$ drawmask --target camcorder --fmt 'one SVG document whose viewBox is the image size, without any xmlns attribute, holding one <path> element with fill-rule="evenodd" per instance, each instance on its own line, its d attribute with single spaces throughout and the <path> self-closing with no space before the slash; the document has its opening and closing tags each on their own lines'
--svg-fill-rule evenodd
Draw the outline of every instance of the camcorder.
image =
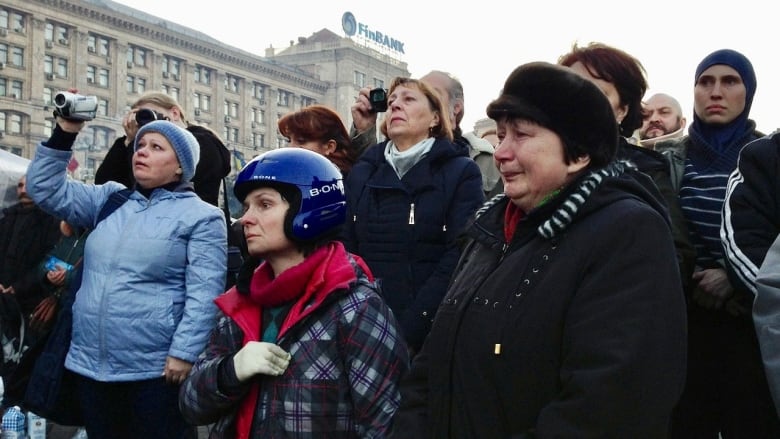
<svg viewBox="0 0 780 439">
<path fill-rule="evenodd" d="M 374 113 L 387 111 L 388 106 L 387 97 L 387 90 L 382 88 L 376 88 L 369 91 L 369 100 L 371 107 L 370 111 Z"/>
<path fill-rule="evenodd" d="M 93 95 L 88 96 L 67 92 L 58 92 L 54 98 L 54 107 L 55 105 L 54 115 L 73 121 L 89 121 L 94 119 L 97 113 L 98 103 L 97 97 Z"/>
<path fill-rule="evenodd" d="M 144 125 L 150 122 L 157 120 L 168 120 L 168 118 L 163 114 L 150 109 L 141 108 L 136 111 L 135 115 L 135 119 L 137 123 L 139 128 Z"/>
</svg>

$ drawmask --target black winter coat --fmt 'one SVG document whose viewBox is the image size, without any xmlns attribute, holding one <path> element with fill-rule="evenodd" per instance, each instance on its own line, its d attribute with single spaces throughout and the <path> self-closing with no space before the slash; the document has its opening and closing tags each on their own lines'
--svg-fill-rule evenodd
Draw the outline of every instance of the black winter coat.
<svg viewBox="0 0 780 439">
<path fill-rule="evenodd" d="M 419 349 L 428 331 L 439 303 L 444 295 L 459 254 L 458 239 L 476 210 L 484 202 L 480 169 L 468 156 L 468 151 L 444 139 L 437 139 L 429 153 L 400 179 L 392 167 L 384 158 L 385 142 L 369 147 L 352 168 L 346 183 L 348 213 L 344 242 L 349 251 L 362 257 L 381 284 L 381 293 L 399 321 L 406 340 L 413 349 Z"/>
<path fill-rule="evenodd" d="M 7 286 L 13 286 L 16 293 L 16 298 L 25 314 L 31 313 L 35 307 L 48 293 L 43 287 L 37 268 L 39 264 L 58 241 L 61 234 L 59 228 L 60 220 L 44 212 L 36 206 L 26 207 L 19 203 L 5 209 L 4 214 L 0 221 L 0 284 Z"/>
<path fill-rule="evenodd" d="M 572 183 L 553 200 L 530 213 L 519 222 L 513 239 L 507 247 L 504 238 L 505 197 L 494 198 L 482 209 L 468 233 L 472 240 L 466 247 L 453 277 L 453 282 L 438 311 L 432 329 L 407 378 L 402 383 L 402 403 L 394 421 L 394 438 L 666 438 L 670 414 L 682 391 L 686 368 L 686 328 L 685 303 L 676 263 L 671 230 L 662 203 L 637 182 L 632 171 L 614 165 Z"/>
<path fill-rule="evenodd" d="M 192 180 L 196 194 L 203 200 L 213 205 L 218 206 L 221 182 L 231 171 L 230 153 L 221 140 L 209 129 L 196 125 L 190 125 L 186 128 L 194 135 L 200 146 L 200 158 L 194 176 Z M 132 162 L 133 150 L 132 146 L 125 146 L 126 135 L 115 140 L 95 174 L 95 184 L 102 184 L 108 181 L 116 181 L 131 189 L 135 183 L 132 170 Z"/>
</svg>

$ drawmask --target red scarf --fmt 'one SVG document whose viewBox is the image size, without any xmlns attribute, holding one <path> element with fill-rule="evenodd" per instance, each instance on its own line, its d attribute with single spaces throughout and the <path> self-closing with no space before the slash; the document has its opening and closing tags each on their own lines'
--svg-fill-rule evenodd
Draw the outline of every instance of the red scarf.
<svg viewBox="0 0 780 439">
<path fill-rule="evenodd" d="M 319 308 L 320 304 L 334 291 L 348 288 L 357 278 L 346 251 L 342 243 L 334 241 L 316 250 L 299 264 L 288 269 L 275 278 L 269 264 L 264 261 L 255 271 L 250 283 L 249 296 L 239 294 L 235 287 L 216 299 L 217 306 L 239 326 L 244 334 L 243 345 L 260 339 L 261 318 L 263 307 L 267 306 L 271 307 L 294 301 L 279 331 L 279 339 L 298 322 Z M 241 403 L 236 420 L 236 428 L 237 438 L 249 438 L 260 387 L 259 380 L 255 379 L 248 394 Z M 352 256 L 368 275 L 369 279 L 374 280 L 366 264 L 358 256 Z"/>
<path fill-rule="evenodd" d="M 518 224 L 525 214 L 519 207 L 510 201 L 507 205 L 505 212 L 504 219 L 504 228 L 505 242 L 510 243 L 515 232 Z"/>
</svg>

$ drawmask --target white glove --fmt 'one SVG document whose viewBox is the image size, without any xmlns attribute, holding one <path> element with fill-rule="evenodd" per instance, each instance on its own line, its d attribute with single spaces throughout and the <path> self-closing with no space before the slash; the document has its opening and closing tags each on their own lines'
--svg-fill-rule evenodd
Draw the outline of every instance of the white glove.
<svg viewBox="0 0 780 439">
<path fill-rule="evenodd" d="M 253 341 L 244 346 L 233 358 L 235 372 L 239 381 L 244 381 L 258 374 L 263 374 L 277 376 L 282 374 L 288 366 L 291 358 L 291 355 L 275 344 L 264 342 L 257 342 Z"/>
</svg>

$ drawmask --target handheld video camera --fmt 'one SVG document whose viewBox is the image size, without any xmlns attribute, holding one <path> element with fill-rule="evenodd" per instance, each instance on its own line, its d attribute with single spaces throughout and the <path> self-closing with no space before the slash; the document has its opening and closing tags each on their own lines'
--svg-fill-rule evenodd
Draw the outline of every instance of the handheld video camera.
<svg viewBox="0 0 780 439">
<path fill-rule="evenodd" d="M 135 115 L 135 119 L 137 123 L 139 128 L 144 125 L 150 122 L 157 120 L 168 120 L 168 118 L 163 114 L 150 109 L 142 108 L 136 111 Z"/>
<path fill-rule="evenodd" d="M 388 106 L 387 97 L 387 90 L 382 88 L 376 88 L 369 91 L 369 100 L 371 107 L 371 113 L 383 112 L 387 111 Z"/>
<path fill-rule="evenodd" d="M 59 116 L 65 119 L 76 121 L 89 121 L 94 119 L 97 113 L 98 103 L 97 97 L 93 95 L 88 96 L 67 92 L 58 92 L 54 98 L 54 107 L 55 105 L 54 115 Z"/>
</svg>

